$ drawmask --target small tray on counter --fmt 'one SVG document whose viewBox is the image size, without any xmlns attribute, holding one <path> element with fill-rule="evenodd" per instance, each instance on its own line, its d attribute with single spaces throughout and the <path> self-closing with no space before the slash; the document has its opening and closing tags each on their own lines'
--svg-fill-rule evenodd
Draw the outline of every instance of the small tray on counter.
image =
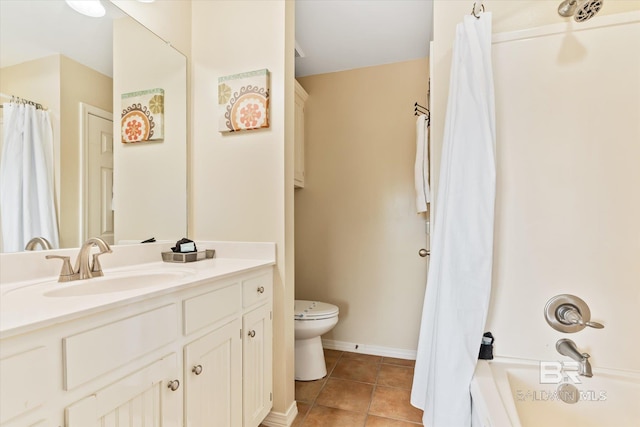
<svg viewBox="0 0 640 427">
<path fill-rule="evenodd" d="M 164 262 L 181 263 L 193 262 L 202 260 L 206 259 L 210 259 L 215 257 L 215 249 L 207 249 L 203 251 L 183 253 L 175 252 L 162 252 L 162 259 Z"/>
</svg>

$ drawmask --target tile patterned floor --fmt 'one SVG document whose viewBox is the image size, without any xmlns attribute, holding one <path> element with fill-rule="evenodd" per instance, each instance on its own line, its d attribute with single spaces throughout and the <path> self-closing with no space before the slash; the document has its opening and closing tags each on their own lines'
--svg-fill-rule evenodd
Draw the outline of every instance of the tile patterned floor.
<svg viewBox="0 0 640 427">
<path fill-rule="evenodd" d="M 305 382 L 296 382 L 295 395 L 299 412 L 292 427 L 413 427 L 421 426 L 422 411 L 410 405 L 409 401 L 414 367 L 414 361 L 330 350 L 324 350 L 328 376 L 320 380 Z"/>
</svg>

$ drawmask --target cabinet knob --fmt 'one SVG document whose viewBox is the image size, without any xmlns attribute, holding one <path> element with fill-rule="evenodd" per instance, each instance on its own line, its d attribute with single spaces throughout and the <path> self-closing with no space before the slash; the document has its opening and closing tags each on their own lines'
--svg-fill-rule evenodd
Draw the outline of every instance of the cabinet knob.
<svg viewBox="0 0 640 427">
<path fill-rule="evenodd" d="M 263 286 L 259 286 L 261 287 L 258 287 L 257 292 L 261 294 L 264 293 L 264 289 L 265 290 Z"/>
<path fill-rule="evenodd" d="M 253 338 L 253 336 L 254 338 L 256 334 L 255 330 L 251 330 L 248 332 L 248 336 Z"/>
<path fill-rule="evenodd" d="M 430 255 L 430 251 L 426 249 L 420 249 L 418 253 L 420 257 L 425 257 L 429 255 Z"/>
<path fill-rule="evenodd" d="M 175 379 L 177 380 L 173 380 L 168 383 L 168 387 L 171 391 L 175 391 L 179 388 L 180 384 L 179 380 Z"/>
<path fill-rule="evenodd" d="M 192 368 L 192 372 L 196 375 L 200 375 L 201 374 L 203 370 L 202 365 L 196 365 Z"/>
</svg>

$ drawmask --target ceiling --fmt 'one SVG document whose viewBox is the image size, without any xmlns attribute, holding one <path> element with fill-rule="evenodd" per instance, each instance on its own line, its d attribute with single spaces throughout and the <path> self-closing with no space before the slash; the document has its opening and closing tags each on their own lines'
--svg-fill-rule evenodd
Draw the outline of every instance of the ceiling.
<svg viewBox="0 0 640 427">
<path fill-rule="evenodd" d="M 432 37 L 432 0 L 296 0 L 296 46 L 303 57 L 296 57 L 296 76 L 304 76 L 345 70 L 428 57 L 429 41 Z M 112 50 L 111 19 L 123 14 L 108 1 L 104 0 L 109 19 L 85 17 L 73 11 L 61 0 L 0 0 L 0 67 L 8 66 L 57 53 L 61 53 L 106 75 L 112 76 L 112 64 L 110 56 L 103 54 Z"/>
<path fill-rule="evenodd" d="M 432 18 L 433 0 L 296 0 L 296 43 L 298 48 L 305 57 L 296 57 L 296 77 L 305 76 L 397 62 L 427 57 L 429 53 L 429 42 L 432 38 Z"/>
<path fill-rule="evenodd" d="M 92 18 L 81 15 L 68 7 L 63 0 L 0 0 L 0 66 L 4 67 L 59 53 L 71 58 L 108 76 L 112 76 L 112 20 L 125 15 L 108 1 L 102 1 L 107 10 L 106 18 Z"/>
</svg>

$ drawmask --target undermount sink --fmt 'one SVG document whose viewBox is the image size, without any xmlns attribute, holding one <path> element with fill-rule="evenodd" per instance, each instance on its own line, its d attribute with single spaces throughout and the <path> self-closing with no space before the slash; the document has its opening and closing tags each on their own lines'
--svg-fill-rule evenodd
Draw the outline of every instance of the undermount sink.
<svg viewBox="0 0 640 427">
<path fill-rule="evenodd" d="M 187 270 L 175 270 L 173 271 L 139 271 L 133 272 L 105 273 L 105 276 L 83 280 L 79 280 L 63 284 L 55 282 L 59 287 L 42 294 L 47 297 L 63 297 L 86 296 L 125 291 L 163 285 L 176 282 L 194 273 Z"/>
</svg>

